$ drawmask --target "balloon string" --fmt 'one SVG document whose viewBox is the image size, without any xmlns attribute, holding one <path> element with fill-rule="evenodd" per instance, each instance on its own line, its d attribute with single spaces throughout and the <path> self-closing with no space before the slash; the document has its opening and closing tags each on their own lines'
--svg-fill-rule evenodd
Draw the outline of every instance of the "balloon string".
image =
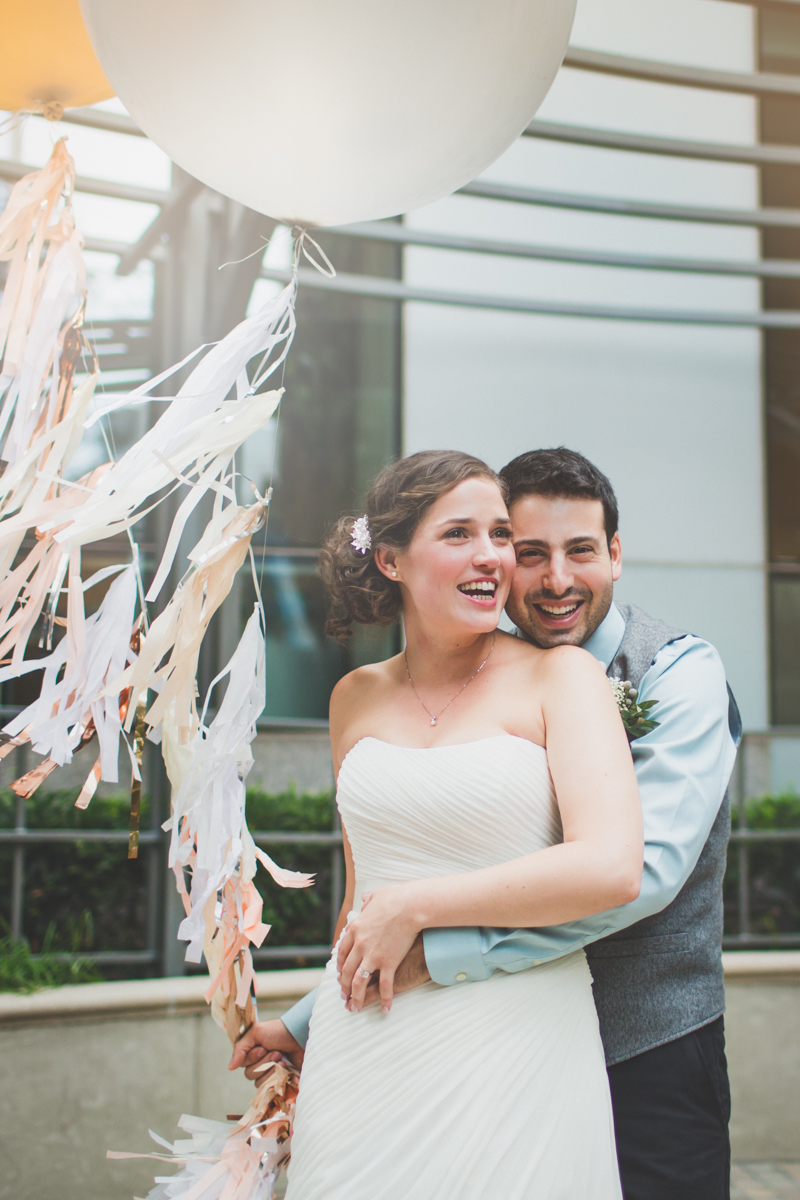
<svg viewBox="0 0 800 1200">
<path fill-rule="evenodd" d="M 295 225 L 295 237 L 292 260 L 292 273 L 296 275 L 301 253 L 311 265 L 322 274 L 330 278 L 336 277 L 336 270 L 325 252 L 316 240 L 312 238 L 307 229 Z M 240 259 L 227 261 L 219 266 L 218 270 L 234 265 L 239 265 L 247 261 L 259 253 L 263 253 L 272 240 L 264 238 L 262 234 L 263 246 L 258 247 L 249 254 Z M 310 244 L 324 261 L 320 262 L 307 251 L 306 243 Z"/>
<path fill-rule="evenodd" d="M 265 251 L 271 240 L 261 235 L 261 238 L 264 244 L 249 254 L 238 260 L 233 260 L 221 264 L 218 268 L 219 271 L 228 266 L 234 265 L 238 265 L 248 260 L 256 255 Z"/>
<path fill-rule="evenodd" d="M 337 273 L 332 263 L 320 245 L 311 236 L 305 228 L 296 225 L 295 229 L 299 235 L 295 240 L 292 265 L 292 272 L 296 275 L 301 253 L 313 267 L 323 275 L 329 278 L 335 278 Z M 306 244 L 307 242 L 317 251 L 323 262 L 319 262 L 307 251 Z"/>
<path fill-rule="evenodd" d="M 30 111 L 24 110 L 18 110 L 7 117 L 4 121 L 0 122 L 0 136 L 4 136 L 13 132 L 23 124 L 32 115 Z"/>
</svg>

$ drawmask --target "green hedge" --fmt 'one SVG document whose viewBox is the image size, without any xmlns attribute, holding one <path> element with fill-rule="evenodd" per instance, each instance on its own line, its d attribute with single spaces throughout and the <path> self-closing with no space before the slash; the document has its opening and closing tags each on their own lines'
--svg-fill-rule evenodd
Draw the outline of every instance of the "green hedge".
<svg viewBox="0 0 800 1200">
<path fill-rule="evenodd" d="M 26 847 L 24 930 L 28 961 L 30 954 L 142 949 L 147 945 L 148 862 L 153 852 L 142 846 L 137 860 L 128 860 L 126 843 L 77 842 Z M 267 942 L 268 946 L 324 944 L 330 940 L 331 850 L 287 845 L 274 848 L 271 856 L 284 867 L 317 874 L 315 886 L 307 889 L 280 889 L 259 864 L 256 882 L 264 901 L 264 920 L 273 926 Z M 332 829 L 334 805 L 332 792 L 301 795 L 292 790 L 276 796 L 253 790 L 247 796 L 249 828 L 259 830 L 312 832 Z M 29 828 L 128 829 L 129 797 L 125 796 L 95 797 L 84 813 L 74 808 L 74 791 L 38 794 L 27 804 L 26 821 Z M 0 846 L 0 878 L 6 882 L 0 891 L 0 934 L 9 932 L 13 847 Z M 8 989 L 7 977 L 17 978 L 27 956 L 6 937 L 0 947 L 0 990 Z M 0 828 L 13 828 L 16 797 L 8 790 L 0 792 Z M 103 977 L 115 979 L 143 974 L 141 967 L 103 966 Z M 149 805 L 142 799 L 141 829 L 149 828 Z M 297 965 L 297 957 L 275 965 Z M 164 872 L 159 868 L 156 886 L 164 881 Z M 3 968 L 11 955 L 16 965 Z"/>
<path fill-rule="evenodd" d="M 765 935 L 800 932 L 800 841 L 783 843 L 749 844 L 750 933 Z M 800 828 L 800 797 L 792 792 L 776 796 L 768 796 L 748 802 L 746 809 L 746 825 L 755 830 Z M 725 906 L 725 933 L 733 935 L 739 933 L 739 855 L 737 843 L 730 843 L 724 888 Z M 739 822 L 734 812 L 734 828 Z"/>
<path fill-rule="evenodd" d="M 147 939 L 146 931 L 149 851 L 142 850 L 138 859 L 129 862 L 125 843 L 113 845 L 77 841 L 71 844 L 27 847 L 24 910 L 25 946 L 14 945 L 7 936 L 0 940 L 0 990 L 25 986 L 24 979 L 35 986 L 87 977 L 93 969 L 84 961 L 78 969 L 53 957 L 59 951 L 79 952 L 91 959 L 91 951 L 144 949 Z M 330 938 L 331 850 L 287 845 L 274 848 L 272 855 L 282 866 L 316 874 L 316 885 L 308 889 L 279 889 L 260 866 L 256 882 L 264 899 L 264 920 L 273 927 L 266 944 L 273 947 L 325 944 Z M 800 843 L 750 847 L 751 932 L 767 934 L 800 931 Z M 333 828 L 334 804 L 332 792 L 301 795 L 292 790 L 278 795 L 249 790 L 247 800 L 250 829 L 300 832 L 329 831 Z M 96 797 L 86 812 L 75 810 L 73 791 L 38 795 L 27 806 L 27 822 L 30 828 L 127 829 L 128 797 Z M 800 797 L 792 793 L 750 801 L 747 810 L 747 824 L 754 829 L 800 828 Z M 735 845 L 731 849 L 725 881 L 725 933 L 738 933 L 739 858 Z M 8 882 L 0 891 L 0 931 L 9 933 L 12 847 L 0 846 L 0 878 Z M 14 827 L 15 796 L 0 791 L 0 827 Z M 141 968 L 103 968 L 103 976 L 110 978 L 142 974 Z M 142 829 L 150 824 L 146 798 L 142 805 Z M 276 961 L 275 966 L 295 965 L 298 958 Z M 30 952 L 47 955 L 37 963 L 30 959 Z"/>
</svg>

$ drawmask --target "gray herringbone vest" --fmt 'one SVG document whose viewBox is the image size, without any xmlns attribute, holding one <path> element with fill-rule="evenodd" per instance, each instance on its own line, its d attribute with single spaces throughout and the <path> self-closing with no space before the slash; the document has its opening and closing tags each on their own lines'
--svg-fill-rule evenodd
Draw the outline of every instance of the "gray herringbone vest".
<svg viewBox="0 0 800 1200">
<path fill-rule="evenodd" d="M 724 1010 L 724 985 L 721 958 L 721 940 L 723 924 L 722 887 L 730 825 L 730 805 L 727 791 L 716 819 L 695 868 L 677 898 L 662 911 L 585 948 L 594 980 L 594 993 L 608 1065 L 619 1062 L 674 1039 L 717 1018 Z M 635 606 L 617 605 L 627 625 L 623 640 L 607 674 L 628 680 L 637 688 L 660 648 L 687 635 L 653 618 Z M 730 694 L 729 719 L 735 741 L 742 728 L 735 702 Z"/>
</svg>

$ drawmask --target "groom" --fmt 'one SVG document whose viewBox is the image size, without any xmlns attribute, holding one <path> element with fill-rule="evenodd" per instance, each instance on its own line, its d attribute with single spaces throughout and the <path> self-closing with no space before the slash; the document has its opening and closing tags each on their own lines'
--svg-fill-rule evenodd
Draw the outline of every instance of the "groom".
<svg viewBox="0 0 800 1200">
<path fill-rule="evenodd" d="M 431 979 L 443 986 L 467 985 L 499 971 L 516 972 L 584 948 L 590 963 L 611 1088 L 618 1153 L 625 1200 L 728 1200 L 730 1167 L 728 1131 L 730 1101 L 723 1033 L 724 987 L 721 961 L 722 883 L 730 821 L 727 787 L 742 726 L 718 654 L 707 642 L 674 629 L 632 606 L 613 603 L 613 586 L 622 568 L 616 497 L 608 479 L 581 454 L 560 448 L 526 453 L 513 460 L 501 473 L 508 486 L 517 566 L 506 610 L 522 636 L 545 648 L 566 644 L 585 646 L 616 678 L 628 680 L 638 690 L 638 702 L 655 701 L 648 715 L 659 725 L 631 744 L 644 815 L 645 846 L 643 882 L 638 900 L 614 910 L 554 928 L 525 930 L 463 928 L 426 930 L 397 972 L 395 991 L 405 991 Z M 231 1065 L 252 1068 L 270 1052 L 299 1054 L 307 1038 L 313 992 L 276 1022 L 254 1027 L 237 1045 Z"/>
</svg>

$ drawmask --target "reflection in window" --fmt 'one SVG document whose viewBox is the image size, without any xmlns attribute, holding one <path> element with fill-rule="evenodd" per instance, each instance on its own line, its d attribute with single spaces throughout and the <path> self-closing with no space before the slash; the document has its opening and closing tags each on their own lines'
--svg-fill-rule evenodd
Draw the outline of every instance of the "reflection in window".
<svg viewBox="0 0 800 1200">
<path fill-rule="evenodd" d="M 238 469 L 264 493 L 271 480 L 274 489 L 264 555 L 254 546 L 262 582 L 267 626 L 267 694 L 266 717 L 327 718 L 330 691 L 341 676 L 355 666 L 385 658 L 397 650 L 397 630 L 357 629 L 346 649 L 323 635 L 328 603 L 316 571 L 316 551 L 333 522 L 344 513 L 363 512 L 364 495 L 378 471 L 399 453 L 400 367 L 400 306 L 397 302 L 301 289 L 297 305 L 298 330 L 287 362 L 284 381 L 286 392 L 278 417 L 246 443 L 237 460 Z M 399 277 L 400 256 L 397 247 L 322 232 L 318 239 L 340 273 Z M 248 571 L 243 571 L 238 582 L 241 626 L 251 614 L 255 593 Z M 219 647 L 221 664 L 226 635 L 223 630 Z"/>
<path fill-rule="evenodd" d="M 274 545 L 317 547 L 334 520 L 343 513 L 357 511 L 375 474 L 399 453 L 400 309 L 398 302 L 301 289 L 297 301 L 297 332 L 285 369 L 286 392 L 277 426 L 273 501 L 269 521 L 269 542 Z M 339 272 L 393 276 L 398 273 L 398 252 L 395 246 L 364 242 L 331 234 L 319 240 Z M 266 464 L 273 456 L 267 431 L 257 447 Z"/>
<path fill-rule="evenodd" d="M 385 658 L 396 651 L 396 630 L 357 630 L 350 645 L 342 647 L 323 633 L 327 614 L 327 601 L 322 583 L 316 572 L 316 556 L 267 555 L 256 558 L 266 617 L 266 668 L 267 688 L 265 717 L 327 719 L 330 693 L 341 675 L 361 663 Z M 251 572 L 242 570 L 237 581 L 240 622 L 241 627 L 253 611 L 255 592 Z"/>
</svg>

